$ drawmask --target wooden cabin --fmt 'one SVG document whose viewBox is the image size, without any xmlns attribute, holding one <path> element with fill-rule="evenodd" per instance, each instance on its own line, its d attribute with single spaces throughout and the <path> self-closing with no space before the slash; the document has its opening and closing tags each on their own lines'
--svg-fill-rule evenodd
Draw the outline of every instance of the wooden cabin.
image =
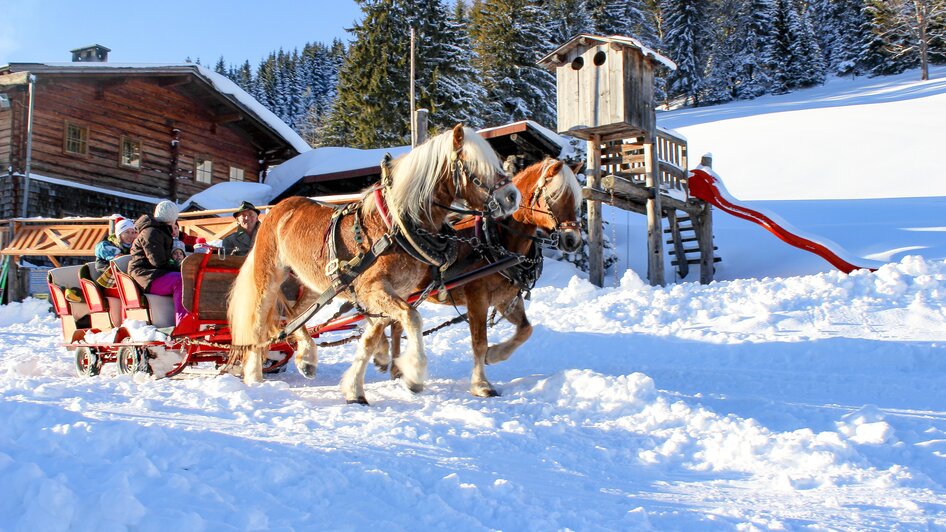
<svg viewBox="0 0 946 532">
<path fill-rule="evenodd" d="M 581 33 L 541 59 L 538 64 L 555 70 L 557 79 L 557 119 L 559 132 L 588 140 L 594 135 L 604 140 L 630 137 L 640 133 L 656 131 L 654 88 L 655 69 L 662 66 L 675 70 L 675 64 L 667 58 L 648 48 L 634 38 L 623 36 L 600 36 Z"/>
<path fill-rule="evenodd" d="M 167 198 L 180 202 L 214 184 L 229 181 L 261 181 L 268 166 L 278 164 L 310 149 L 306 142 L 267 109 L 225 77 L 195 64 L 149 65 L 107 63 L 107 48 L 96 45 L 72 51 L 78 62 L 52 63 L 13 63 L 0 67 L 0 176 L 0 210 L 0 219 L 22 216 L 93 216 L 117 213 L 132 217 L 151 210 L 156 202 Z M 23 194 L 29 194 L 27 210 L 23 213 Z"/>
</svg>

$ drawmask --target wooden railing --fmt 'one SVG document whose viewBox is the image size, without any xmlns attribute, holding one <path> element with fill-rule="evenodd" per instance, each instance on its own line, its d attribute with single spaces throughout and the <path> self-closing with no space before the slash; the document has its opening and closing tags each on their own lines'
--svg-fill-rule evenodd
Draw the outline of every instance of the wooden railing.
<svg viewBox="0 0 946 532">
<path fill-rule="evenodd" d="M 687 140 L 659 127 L 655 147 L 657 151 L 659 173 L 656 179 L 660 187 L 665 190 L 676 189 L 688 194 L 687 173 Z M 602 175 L 614 174 L 640 184 L 644 183 L 645 166 L 643 136 L 606 142 L 602 150 Z"/>
<path fill-rule="evenodd" d="M 55 265 L 59 265 L 58 257 L 94 257 L 94 246 L 108 235 L 110 220 L 106 217 L 94 218 L 20 218 L 0 221 L 0 254 L 16 257 L 31 256 L 42 256 L 47 258 Z M 232 216 L 219 216 L 234 213 L 236 208 L 181 213 L 178 221 L 184 233 L 203 238 L 209 242 L 221 239 L 234 231 L 238 225 Z M 331 203 L 347 203 L 358 199 L 360 195 L 319 196 L 320 201 Z M 260 206 L 263 211 L 271 206 Z"/>
</svg>

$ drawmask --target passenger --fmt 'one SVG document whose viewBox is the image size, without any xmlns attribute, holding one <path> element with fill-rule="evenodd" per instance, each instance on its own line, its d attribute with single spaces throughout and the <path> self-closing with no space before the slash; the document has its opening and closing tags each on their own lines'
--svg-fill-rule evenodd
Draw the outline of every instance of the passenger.
<svg viewBox="0 0 946 532">
<path fill-rule="evenodd" d="M 175 239 L 173 242 L 172 247 L 171 259 L 177 263 L 177 264 L 181 264 L 186 257 L 185 246 L 184 242 L 180 240 Z"/>
<path fill-rule="evenodd" d="M 254 243 L 259 224 L 258 219 L 260 212 L 251 202 L 243 201 L 238 210 L 232 216 L 237 219 L 238 227 L 236 232 L 226 237 L 222 241 L 222 248 L 227 255 L 247 255 L 252 247 Z"/>
<path fill-rule="evenodd" d="M 140 232 L 131 249 L 132 258 L 129 263 L 128 272 L 132 277 L 147 293 L 173 296 L 175 312 L 175 324 L 178 324 L 186 313 L 182 304 L 182 279 L 180 271 L 180 264 L 172 260 L 173 238 L 173 226 L 178 216 L 178 207 L 172 202 L 165 200 L 156 205 L 153 216 L 143 215 L 134 223 Z"/>
<path fill-rule="evenodd" d="M 105 288 L 112 288 L 116 285 L 110 269 L 109 261 L 119 256 L 128 254 L 135 239 L 138 235 L 138 231 L 133 221 L 129 219 L 121 219 L 115 224 L 114 234 L 107 237 L 98 243 L 94 248 L 95 258 L 96 282 Z"/>
</svg>

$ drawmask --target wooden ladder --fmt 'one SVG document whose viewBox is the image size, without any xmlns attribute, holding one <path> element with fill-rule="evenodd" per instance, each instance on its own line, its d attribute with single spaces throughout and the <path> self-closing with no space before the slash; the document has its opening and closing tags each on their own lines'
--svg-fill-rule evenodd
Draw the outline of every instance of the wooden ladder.
<svg viewBox="0 0 946 532">
<path fill-rule="evenodd" d="M 683 280 L 689 274 L 689 264 L 700 264 L 700 248 L 698 234 L 689 214 L 678 215 L 676 210 L 667 210 L 666 215 L 669 226 L 663 231 L 672 237 L 665 242 L 674 246 L 668 253 L 676 258 L 671 261 L 672 266 L 676 266 L 678 277 Z M 722 261 L 719 256 L 714 256 L 714 263 Z M 714 244 L 713 251 L 718 249 Z"/>
</svg>

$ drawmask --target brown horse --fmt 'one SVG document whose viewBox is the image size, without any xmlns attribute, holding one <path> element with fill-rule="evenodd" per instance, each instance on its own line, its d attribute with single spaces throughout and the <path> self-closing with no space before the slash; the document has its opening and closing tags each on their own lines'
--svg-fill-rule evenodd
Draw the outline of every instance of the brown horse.
<svg viewBox="0 0 946 532">
<path fill-rule="evenodd" d="M 493 274 L 453 289 L 443 302 L 432 296 L 428 301 L 466 306 L 473 352 L 473 367 L 470 390 L 473 395 L 483 397 L 499 395 L 485 376 L 485 365 L 504 361 L 531 336 L 532 329 L 524 310 L 523 292 L 529 290 L 540 272 L 541 250 L 534 247 L 538 230 L 557 237 L 557 247 L 566 252 L 576 252 L 583 242 L 577 217 L 581 199 L 581 189 L 572 169 L 559 160 L 548 159 L 526 168 L 512 179 L 525 201 L 511 218 L 499 224 L 497 239 L 502 248 L 476 250 L 469 242 L 461 246 L 458 259 L 448 275 L 454 275 L 484 266 L 487 262 L 481 258 L 483 251 L 497 259 L 509 252 L 522 255 L 524 262 L 506 272 Z M 487 312 L 491 306 L 517 328 L 512 337 L 495 345 L 488 345 L 487 332 Z M 455 225 L 461 237 L 471 237 L 476 233 L 474 218 L 468 218 Z M 392 354 L 396 361 L 399 350 L 400 327 L 395 323 L 392 327 Z M 383 354 L 374 361 L 381 368 L 386 367 L 389 362 Z M 397 376 L 397 367 L 391 367 L 392 376 Z M 483 238 L 480 230 L 477 238 Z"/>
<path fill-rule="evenodd" d="M 516 211 L 520 198 L 518 190 L 506 178 L 496 153 L 474 130 L 460 126 L 435 137 L 395 160 L 389 170 L 390 181 L 379 191 L 369 190 L 362 198 L 360 207 L 337 219 L 338 232 L 331 230 L 336 209 L 303 197 L 288 198 L 273 207 L 259 228 L 254 246 L 232 287 L 227 308 L 235 355 L 243 358 L 243 374 L 245 383 L 262 381 L 261 360 L 269 340 L 276 333 L 281 309 L 277 309 L 278 288 L 289 272 L 293 272 L 310 294 L 325 294 L 334 285 L 325 267 L 376 250 L 373 246 L 388 239 L 394 232 L 414 238 L 439 233 L 450 205 L 461 199 L 474 209 L 488 208 L 494 216 L 504 216 Z M 338 295 L 359 305 L 369 317 L 352 366 L 343 377 L 340 388 L 349 402 L 366 403 L 363 384 L 365 364 L 374 353 L 389 350 L 383 328 L 393 319 L 403 324 L 410 344 L 399 366 L 406 386 L 414 392 L 422 391 L 426 374 L 426 357 L 422 340 L 422 321 L 418 312 L 404 300 L 427 275 L 429 266 L 409 254 L 405 246 L 391 245 L 354 279 L 350 289 Z M 297 344 L 296 365 L 303 375 L 314 378 L 317 362 L 315 347 L 304 326 L 293 332 Z M 327 251 L 334 243 L 337 258 Z"/>
</svg>

